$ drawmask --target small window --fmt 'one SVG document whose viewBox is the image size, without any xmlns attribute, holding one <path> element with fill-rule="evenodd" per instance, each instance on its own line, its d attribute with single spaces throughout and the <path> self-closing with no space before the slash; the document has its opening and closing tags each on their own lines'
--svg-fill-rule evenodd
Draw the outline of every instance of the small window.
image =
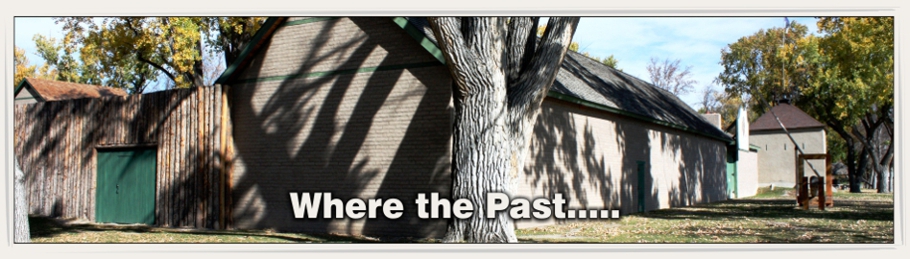
<svg viewBox="0 0 910 259">
<path fill-rule="evenodd" d="M 784 146 L 784 150 L 787 150 L 787 145 L 785 142 Z"/>
</svg>

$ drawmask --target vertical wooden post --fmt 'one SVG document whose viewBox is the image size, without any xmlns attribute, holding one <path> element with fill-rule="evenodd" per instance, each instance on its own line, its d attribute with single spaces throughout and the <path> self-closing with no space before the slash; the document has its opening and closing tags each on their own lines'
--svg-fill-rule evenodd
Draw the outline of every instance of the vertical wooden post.
<svg viewBox="0 0 910 259">
<path fill-rule="evenodd" d="M 825 185 L 825 190 L 826 200 L 825 207 L 833 207 L 833 180 L 834 178 L 832 170 L 830 154 L 825 156 L 826 161 L 825 180 L 826 178 Z"/>
<path fill-rule="evenodd" d="M 222 141 L 221 146 L 222 150 L 222 186 L 225 188 L 220 192 L 224 200 L 223 209 L 224 213 L 222 222 L 225 229 L 231 228 L 233 223 L 232 219 L 233 215 L 232 184 L 233 184 L 232 173 L 233 146 L 234 144 L 232 132 L 232 120 L 230 116 L 230 85 L 222 85 L 222 116 L 221 120 L 222 134 Z"/>
<path fill-rule="evenodd" d="M 818 186 L 816 187 L 817 191 L 818 201 L 818 208 L 821 210 L 825 210 L 826 200 L 825 187 L 827 180 L 828 179 L 823 178 L 815 184 Z"/>
</svg>

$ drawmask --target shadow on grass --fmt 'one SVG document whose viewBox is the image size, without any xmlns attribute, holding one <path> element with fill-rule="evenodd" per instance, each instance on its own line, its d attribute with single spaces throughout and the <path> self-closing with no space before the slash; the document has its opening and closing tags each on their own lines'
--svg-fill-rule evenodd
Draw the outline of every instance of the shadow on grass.
<svg viewBox="0 0 910 259">
<path fill-rule="evenodd" d="M 298 243 L 366 243 L 389 242 L 420 242 L 413 240 L 382 240 L 366 237 L 345 236 L 325 234 L 274 233 L 262 231 L 230 230 L 210 230 L 188 229 L 162 228 L 152 227 L 145 225 L 127 225 L 80 223 L 68 223 L 61 220 L 36 216 L 29 216 L 29 222 L 31 238 L 50 238 L 65 234 L 79 234 L 83 233 L 112 231 L 128 233 L 147 234 L 165 233 L 198 235 L 216 237 L 229 237 L 238 236 L 268 238 L 278 239 Z M 133 243 L 138 241 L 132 240 L 123 240 L 123 243 Z M 225 241 L 224 243 L 245 243 L 241 242 Z"/>
<path fill-rule="evenodd" d="M 835 206 L 822 211 L 815 207 L 805 210 L 798 208 L 794 199 L 752 199 L 730 200 L 711 204 L 692 206 L 684 208 L 659 210 L 638 214 L 637 216 L 649 218 L 676 219 L 726 220 L 732 218 L 741 218 L 745 217 L 752 218 L 779 219 L 806 218 L 837 220 L 873 220 L 894 221 L 893 203 L 886 201 L 863 201 L 835 200 Z"/>
<path fill-rule="evenodd" d="M 744 237 L 744 228 L 721 227 L 712 229 L 715 233 L 708 234 L 717 238 L 722 243 L 894 243 L 893 234 L 876 236 L 867 231 L 855 230 L 840 228 L 812 227 L 804 227 L 789 225 L 784 226 L 778 226 L 769 231 L 763 231 L 757 228 L 745 228 L 755 233 L 747 234 L 757 239 L 754 241 L 732 242 L 723 240 L 733 240 Z M 683 229 L 689 232 L 696 232 L 701 228 L 693 226 Z M 695 234 L 690 234 L 686 237 L 693 239 L 703 237 L 703 235 Z"/>
</svg>

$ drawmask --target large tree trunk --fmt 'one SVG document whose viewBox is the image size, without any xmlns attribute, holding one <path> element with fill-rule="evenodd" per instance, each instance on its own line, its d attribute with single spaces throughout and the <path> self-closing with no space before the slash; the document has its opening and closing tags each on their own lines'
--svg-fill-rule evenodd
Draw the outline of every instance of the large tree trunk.
<svg viewBox="0 0 910 259">
<path fill-rule="evenodd" d="M 466 198 L 476 205 L 476 210 L 471 218 L 463 220 L 453 220 L 449 227 L 445 240 L 449 242 L 517 242 L 512 222 L 503 211 L 494 219 L 485 219 L 486 195 L 490 192 L 499 192 L 510 193 L 514 188 L 510 178 L 508 165 L 509 143 L 505 132 L 504 103 L 500 99 L 504 92 L 504 88 L 500 91 L 485 91 L 466 97 L 459 101 L 462 105 L 456 109 L 456 116 L 454 128 L 453 178 L 452 199 Z"/>
<path fill-rule="evenodd" d="M 540 47 L 536 47 L 537 39 L 533 36 L 537 23 L 537 18 L 514 18 L 510 21 L 503 17 L 469 17 L 465 18 L 447 17 L 429 18 L 430 23 L 454 80 L 453 95 L 455 106 L 455 115 L 453 143 L 453 178 L 452 199 L 468 199 L 476 206 L 471 218 L 451 220 L 444 242 L 516 242 L 513 223 L 507 211 L 500 212 L 493 218 L 486 218 L 486 195 L 491 192 L 501 192 L 511 196 L 516 190 L 533 125 L 539 112 L 539 106 L 553 82 L 578 22 L 578 18 L 551 18 L 547 31 L 541 40 Z"/>
<path fill-rule="evenodd" d="M 30 232 L 28 218 L 28 205 L 26 197 L 26 177 L 24 173 L 20 168 L 18 164 L 18 160 L 14 158 L 15 162 L 14 189 L 14 243 L 26 243 L 30 242 Z"/>
</svg>

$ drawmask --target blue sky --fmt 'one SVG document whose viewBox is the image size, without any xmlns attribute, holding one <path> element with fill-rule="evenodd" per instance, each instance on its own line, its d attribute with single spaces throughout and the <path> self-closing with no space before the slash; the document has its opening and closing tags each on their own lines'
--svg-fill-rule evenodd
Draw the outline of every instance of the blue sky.
<svg viewBox="0 0 910 259">
<path fill-rule="evenodd" d="M 580 52 L 589 52 L 592 56 L 603 57 L 613 55 L 619 61 L 618 67 L 627 73 L 648 81 L 647 66 L 651 58 L 680 60 L 680 65 L 691 66 L 692 78 L 697 80 L 694 93 L 679 97 L 697 110 L 701 90 L 708 86 L 720 90 L 721 86 L 713 85 L 713 79 L 723 70 L 719 64 L 721 49 L 742 37 L 753 34 L 759 30 L 784 26 L 784 17 L 583 17 L 580 22 L 573 40 L 580 44 Z M 15 45 L 26 50 L 29 60 L 33 64 L 39 64 L 43 62 L 35 53 L 35 47 L 32 37 L 36 34 L 44 34 L 58 39 L 62 37 L 61 26 L 57 25 L 50 18 L 16 17 L 15 22 Z M 809 27 L 809 33 L 818 31 L 813 17 L 788 17 Z"/>
</svg>

